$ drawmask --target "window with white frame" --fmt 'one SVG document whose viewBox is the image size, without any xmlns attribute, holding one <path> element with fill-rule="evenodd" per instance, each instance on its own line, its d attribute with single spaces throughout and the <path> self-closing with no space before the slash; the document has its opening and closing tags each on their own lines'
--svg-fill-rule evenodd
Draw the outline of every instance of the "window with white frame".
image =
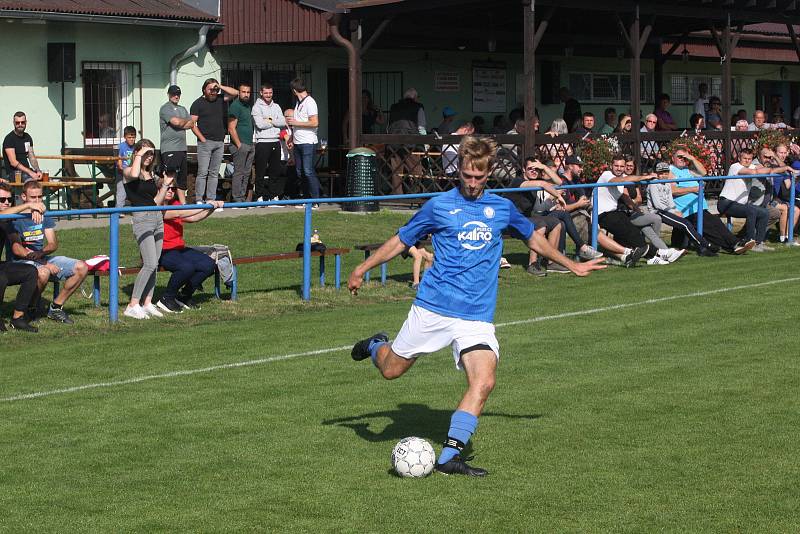
<svg viewBox="0 0 800 534">
<path fill-rule="evenodd" d="M 568 76 L 568 82 L 571 95 L 582 103 L 629 103 L 631 92 L 630 75 L 626 73 L 572 72 Z M 642 73 L 640 81 L 641 87 L 641 102 L 653 102 L 653 90 L 652 77 L 647 73 Z"/>
<path fill-rule="evenodd" d="M 699 96 L 699 84 L 704 83 L 707 85 L 709 90 L 707 96 L 721 96 L 722 82 L 720 76 L 714 76 L 691 74 L 673 74 L 671 77 L 671 93 L 670 95 L 672 103 L 681 104 L 690 104 L 696 101 Z M 732 80 L 732 104 L 741 105 L 743 101 L 742 92 L 742 85 L 739 79 L 734 77 Z"/>
<path fill-rule="evenodd" d="M 294 108 L 293 96 L 289 86 L 291 81 L 296 78 L 303 78 L 307 88 L 311 93 L 311 66 L 304 64 L 272 64 L 222 63 L 222 78 L 221 82 L 225 85 L 234 86 L 243 82 L 251 83 L 255 97 L 259 94 L 261 83 L 270 83 L 273 87 L 273 98 L 283 109 Z"/>
<path fill-rule="evenodd" d="M 126 126 L 133 126 L 141 136 L 141 123 L 141 65 L 137 63 L 109 62 L 83 62 L 81 73 L 83 94 L 84 140 L 85 146 L 100 146 L 117 144 L 123 136 L 123 131 Z"/>
</svg>

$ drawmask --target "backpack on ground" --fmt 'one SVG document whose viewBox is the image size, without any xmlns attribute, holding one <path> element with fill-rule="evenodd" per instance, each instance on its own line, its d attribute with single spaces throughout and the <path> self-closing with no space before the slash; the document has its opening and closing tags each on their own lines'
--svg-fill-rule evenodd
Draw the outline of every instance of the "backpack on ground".
<svg viewBox="0 0 800 534">
<path fill-rule="evenodd" d="M 199 246 L 191 247 L 209 256 L 215 263 L 221 279 L 228 288 L 232 286 L 234 278 L 234 267 L 232 255 L 228 246 L 220 244 L 215 244 L 208 246 Z"/>
</svg>

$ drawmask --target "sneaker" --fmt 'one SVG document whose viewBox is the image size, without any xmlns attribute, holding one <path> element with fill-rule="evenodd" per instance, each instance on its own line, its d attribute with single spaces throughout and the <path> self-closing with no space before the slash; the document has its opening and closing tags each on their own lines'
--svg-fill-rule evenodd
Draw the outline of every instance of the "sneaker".
<svg viewBox="0 0 800 534">
<path fill-rule="evenodd" d="M 603 254 L 595 249 L 589 245 L 585 245 L 578 253 L 578 257 L 583 260 L 590 260 L 602 258 Z"/>
<path fill-rule="evenodd" d="M 547 270 L 542 267 L 541 263 L 537 260 L 536 262 L 529 264 L 526 270 L 528 273 L 538 277 L 543 277 L 547 276 Z"/>
<path fill-rule="evenodd" d="M 9 325 L 12 329 L 17 330 L 34 333 L 38 333 L 38 328 L 33 326 L 24 319 L 24 316 L 16 319 L 11 319 Z"/>
<path fill-rule="evenodd" d="M 658 252 L 658 256 L 665 260 L 669 263 L 673 263 L 679 259 L 685 254 L 686 250 L 684 249 L 666 248 L 668 249 L 660 249 Z"/>
<path fill-rule="evenodd" d="M 648 246 L 646 245 L 644 246 L 635 248 L 623 257 L 623 263 L 626 268 L 630 268 L 635 267 L 639 260 L 645 255 L 648 250 Z"/>
<path fill-rule="evenodd" d="M 183 306 L 178 303 L 175 298 L 171 297 L 162 297 L 157 303 L 158 308 L 166 312 L 171 313 L 183 313 Z"/>
<path fill-rule="evenodd" d="M 572 272 L 567 268 L 558 263 L 550 262 L 547 268 L 547 272 L 566 274 Z"/>
<path fill-rule="evenodd" d="M 664 259 L 657 255 L 646 261 L 647 265 L 668 265 L 670 262 Z"/>
<path fill-rule="evenodd" d="M 371 357 L 370 347 L 375 342 L 388 342 L 389 338 L 387 332 L 379 332 L 370 337 L 356 343 L 353 347 L 351 354 L 352 359 L 356 361 L 360 361 Z"/>
<path fill-rule="evenodd" d="M 158 308 L 151 303 L 150 303 L 142 307 L 147 314 L 151 317 L 163 318 L 164 316 L 158 309 Z"/>
<path fill-rule="evenodd" d="M 74 324 L 74 322 L 65 311 L 61 308 L 53 308 L 51 305 L 47 313 L 47 317 L 52 320 L 66 324 Z"/>
<path fill-rule="evenodd" d="M 718 254 L 709 248 L 702 248 L 697 251 L 698 255 L 702 257 L 716 257 L 719 255 Z"/>
<path fill-rule="evenodd" d="M 741 239 L 735 246 L 733 250 L 733 254 L 741 255 L 752 249 L 756 245 L 755 240 L 751 240 L 747 241 Z"/>
<path fill-rule="evenodd" d="M 754 252 L 766 252 L 775 251 L 774 247 L 769 246 L 762 242 L 758 243 L 757 242 L 751 250 Z"/>
<path fill-rule="evenodd" d="M 124 316 L 140 320 L 147 319 L 150 317 L 141 305 L 137 305 L 135 306 L 128 306 L 125 310 L 123 314 Z"/>
<path fill-rule="evenodd" d="M 500 260 L 500 264 L 499 268 L 502 269 L 511 269 L 511 265 L 505 257 L 501 257 Z"/>
<path fill-rule="evenodd" d="M 419 287 L 419 284 L 410 283 L 410 288 L 415 291 L 417 291 Z"/>
<path fill-rule="evenodd" d="M 469 457 L 462 459 L 460 455 L 457 455 L 449 461 L 443 464 L 436 463 L 435 470 L 438 472 L 446 475 L 459 474 L 476 477 L 482 477 L 488 474 L 487 470 L 480 468 L 471 466 L 465 462 L 472 460 L 474 457 Z"/>
<path fill-rule="evenodd" d="M 223 207 L 219 207 L 215 209 L 214 212 L 223 212 L 224 210 L 224 208 Z"/>
<path fill-rule="evenodd" d="M 182 306 L 186 309 L 195 310 L 201 310 L 200 306 L 189 296 L 185 295 L 181 295 L 175 299 L 178 304 Z"/>
<path fill-rule="evenodd" d="M 312 204 L 312 210 L 315 211 L 319 210 L 320 208 L 320 204 L 316 203 L 317 204 Z"/>
</svg>

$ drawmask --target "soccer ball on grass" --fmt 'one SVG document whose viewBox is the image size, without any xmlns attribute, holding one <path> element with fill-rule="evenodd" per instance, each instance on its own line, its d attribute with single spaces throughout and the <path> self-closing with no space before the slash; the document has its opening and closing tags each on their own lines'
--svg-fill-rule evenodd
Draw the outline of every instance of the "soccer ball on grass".
<svg viewBox="0 0 800 534">
<path fill-rule="evenodd" d="M 402 477 L 411 477 L 415 478 L 427 476 L 432 472 L 436 458 L 434 450 L 430 443 L 422 438 L 414 437 L 407 437 L 400 440 L 395 446 L 392 452 L 392 465 L 396 473 Z"/>
</svg>

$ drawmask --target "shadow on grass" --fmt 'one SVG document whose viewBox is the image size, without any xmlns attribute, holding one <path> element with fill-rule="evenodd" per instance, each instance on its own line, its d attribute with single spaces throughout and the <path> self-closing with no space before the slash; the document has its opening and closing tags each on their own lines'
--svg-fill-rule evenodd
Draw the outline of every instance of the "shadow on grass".
<svg viewBox="0 0 800 534">
<path fill-rule="evenodd" d="M 415 435 L 437 442 L 443 440 L 449 427 L 452 410 L 445 410 L 433 409 L 426 405 L 413 403 L 398 404 L 397 409 L 374 412 L 347 417 L 326 420 L 322 421 L 322 425 L 335 425 L 352 429 L 360 438 L 370 442 L 381 442 L 398 440 L 404 437 Z M 480 417 L 500 417 L 514 419 L 534 420 L 540 418 L 539 414 L 524 415 L 493 412 L 484 412 Z M 387 418 L 392 420 L 379 433 L 369 427 L 374 423 L 379 424 L 375 419 Z"/>
</svg>

